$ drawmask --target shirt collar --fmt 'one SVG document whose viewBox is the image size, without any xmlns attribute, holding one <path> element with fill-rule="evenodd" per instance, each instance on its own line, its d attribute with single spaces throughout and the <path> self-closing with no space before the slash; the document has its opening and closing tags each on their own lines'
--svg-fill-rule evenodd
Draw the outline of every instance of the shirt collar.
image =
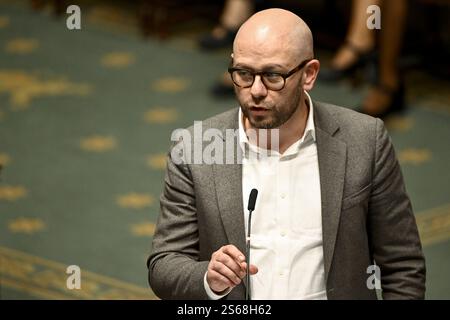
<svg viewBox="0 0 450 320">
<path fill-rule="evenodd" d="M 293 148 L 297 149 L 301 147 L 302 143 L 310 136 L 316 142 L 316 136 L 314 122 L 314 110 L 312 101 L 310 96 L 306 90 L 304 92 L 307 98 L 307 102 L 309 109 L 308 116 L 303 136 L 288 149 L 289 150 Z M 254 151 L 258 152 L 259 148 L 256 145 L 250 144 L 244 128 L 244 116 L 240 107 L 239 109 L 239 143 L 242 150 L 245 154 L 246 150 L 246 146 Z"/>
</svg>

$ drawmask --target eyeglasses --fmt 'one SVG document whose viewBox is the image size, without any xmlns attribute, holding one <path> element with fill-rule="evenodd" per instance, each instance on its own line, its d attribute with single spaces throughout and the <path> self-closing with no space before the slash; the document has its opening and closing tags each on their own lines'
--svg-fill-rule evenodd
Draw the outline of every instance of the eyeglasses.
<svg viewBox="0 0 450 320">
<path fill-rule="evenodd" d="M 246 69 L 229 67 L 228 70 L 235 85 L 243 88 L 247 88 L 252 86 L 254 82 L 256 74 L 260 76 L 266 88 L 274 91 L 278 91 L 283 89 L 285 85 L 286 79 L 293 75 L 295 73 L 303 68 L 306 64 L 313 59 L 307 59 L 302 62 L 296 67 L 287 73 L 283 73 L 267 71 L 254 72 Z"/>
</svg>

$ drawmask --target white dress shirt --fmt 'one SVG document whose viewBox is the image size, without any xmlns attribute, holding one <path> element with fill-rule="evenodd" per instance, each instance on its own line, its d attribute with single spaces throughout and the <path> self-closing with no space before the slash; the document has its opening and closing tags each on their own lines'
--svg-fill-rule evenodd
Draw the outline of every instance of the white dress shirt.
<svg viewBox="0 0 450 320">
<path fill-rule="evenodd" d="M 239 142 L 243 151 L 242 176 L 243 205 L 245 216 L 245 230 L 247 230 L 248 216 L 247 203 L 251 189 L 258 188 L 258 195 L 254 212 L 252 213 L 251 244 L 251 263 L 258 267 L 258 273 L 251 276 L 251 296 L 252 300 L 265 299 L 326 299 L 325 277 L 323 255 L 320 182 L 315 132 L 313 103 L 305 90 L 308 101 L 309 112 L 303 136 L 282 154 L 275 151 L 268 151 L 250 143 L 244 129 L 242 110 L 239 111 Z M 207 283 L 205 274 L 204 283 L 208 296 L 213 300 L 224 296 L 213 293 Z M 257 159 L 256 154 L 266 154 Z"/>
</svg>

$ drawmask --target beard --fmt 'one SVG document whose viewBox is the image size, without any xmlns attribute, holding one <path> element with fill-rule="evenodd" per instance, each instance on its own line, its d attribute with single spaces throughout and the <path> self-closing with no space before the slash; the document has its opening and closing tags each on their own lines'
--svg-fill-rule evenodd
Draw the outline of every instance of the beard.
<svg viewBox="0 0 450 320">
<path fill-rule="evenodd" d="M 273 129 L 278 128 L 288 121 L 297 110 L 300 106 L 300 102 L 302 98 L 302 89 L 296 91 L 292 101 L 283 106 L 284 105 L 279 106 L 272 104 L 261 104 L 257 106 L 263 108 L 267 110 L 264 115 L 256 115 L 252 113 L 251 109 L 252 103 L 241 103 L 242 111 L 244 115 L 249 121 L 253 128 L 260 129 Z"/>
</svg>

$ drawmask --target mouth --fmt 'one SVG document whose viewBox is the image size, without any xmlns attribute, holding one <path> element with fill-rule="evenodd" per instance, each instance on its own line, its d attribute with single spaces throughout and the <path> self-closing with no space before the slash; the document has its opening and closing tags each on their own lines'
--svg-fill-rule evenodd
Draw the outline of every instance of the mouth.
<svg viewBox="0 0 450 320">
<path fill-rule="evenodd" d="M 251 107 L 249 108 L 252 113 L 257 114 L 264 114 L 269 112 L 270 110 L 266 108 L 260 107 Z"/>
</svg>

